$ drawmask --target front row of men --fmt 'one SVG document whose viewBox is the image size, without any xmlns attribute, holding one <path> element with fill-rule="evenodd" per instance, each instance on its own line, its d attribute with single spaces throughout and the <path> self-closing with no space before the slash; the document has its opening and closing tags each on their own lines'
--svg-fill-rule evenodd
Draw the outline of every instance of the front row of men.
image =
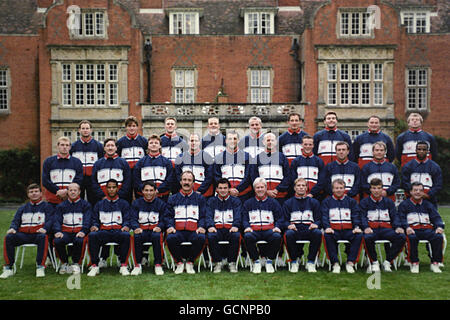
<svg viewBox="0 0 450 320">
<path fill-rule="evenodd" d="M 419 273 L 418 240 L 428 240 L 431 246 L 430 254 L 432 272 L 441 272 L 444 223 L 434 205 L 423 198 L 424 188 L 418 181 L 412 184 L 411 197 L 400 204 L 397 210 L 392 200 L 382 195 L 383 185 L 381 179 L 372 179 L 370 183 L 370 195 L 359 203 L 345 194 L 345 182 L 341 179 L 334 180 L 332 184 L 333 195 L 320 203 L 308 195 L 307 180 L 300 178 L 294 182 L 295 195 L 281 206 L 277 200 L 267 196 L 267 181 L 263 178 L 256 178 L 253 184 L 255 196 L 241 204 L 240 200 L 230 194 L 231 184 L 227 179 L 218 180 L 217 195 L 208 199 L 193 190 L 195 178 L 191 171 L 186 171 L 180 176 L 181 191 L 169 197 L 167 204 L 156 196 L 156 185 L 151 181 L 145 182 L 142 191 L 143 197 L 136 200 L 130 205 L 118 196 L 119 187 L 116 180 L 109 180 L 106 185 L 106 197 L 97 203 L 93 209 L 88 202 L 80 198 L 80 186 L 72 182 L 68 188 L 68 199 L 54 208 L 42 199 L 42 193 L 39 185 L 33 184 L 26 188 L 29 202 L 17 210 L 4 241 L 5 266 L 0 278 L 8 278 L 14 274 L 15 248 L 26 243 L 33 243 L 38 246 L 36 262 L 37 266 L 36 277 L 45 276 L 44 268 L 49 244 L 49 237 L 53 237 L 53 245 L 62 263 L 60 273 L 72 272 L 79 273 L 87 241 L 92 266 L 87 276 L 96 276 L 99 272 L 100 251 L 109 249 L 104 245 L 113 242 L 118 245 L 117 252 L 121 265 L 120 270 L 121 275 L 129 275 L 127 261 L 132 250 L 135 261 L 131 275 L 139 275 L 142 271 L 143 245 L 148 242 L 152 243 L 156 275 L 163 275 L 164 237 L 168 248 L 176 264 L 175 273 L 195 273 L 193 264 L 208 243 L 216 274 L 222 270 L 222 260 L 227 260 L 230 272 L 237 272 L 237 262 L 242 239 L 252 263 L 252 273 L 260 273 L 262 264 L 259 257 L 265 257 L 265 268 L 268 273 L 274 272 L 273 262 L 282 247 L 283 236 L 291 264 L 290 272 L 298 272 L 299 260 L 303 254 L 303 244 L 297 240 L 310 240 L 309 252 L 306 265 L 307 272 L 314 272 L 322 240 L 333 273 L 340 273 L 338 254 L 338 240 L 346 240 L 348 244 L 346 270 L 352 274 L 364 244 L 370 262 L 368 271 L 381 271 L 375 248 L 375 240 L 390 240 L 386 255 L 386 259 L 382 264 L 384 271 L 391 271 L 391 264 L 406 244 L 408 261 L 413 273 Z M 66 246 L 71 244 L 73 266 L 69 267 Z M 135 232 L 131 237 L 130 230 Z"/>
</svg>

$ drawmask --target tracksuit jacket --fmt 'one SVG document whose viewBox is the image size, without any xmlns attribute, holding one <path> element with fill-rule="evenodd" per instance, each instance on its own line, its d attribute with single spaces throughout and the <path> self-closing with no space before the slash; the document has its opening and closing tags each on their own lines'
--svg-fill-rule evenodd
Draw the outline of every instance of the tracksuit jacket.
<svg viewBox="0 0 450 320">
<path fill-rule="evenodd" d="M 343 162 L 336 160 L 326 165 L 320 178 L 320 187 L 326 191 L 328 195 L 332 195 L 332 182 L 336 179 L 343 179 L 346 184 L 345 188 L 346 194 L 351 197 L 355 197 L 359 192 L 361 180 L 360 178 L 361 174 L 360 170 L 357 164 L 351 161 L 347 160 Z"/>
<path fill-rule="evenodd" d="M 133 169 L 137 162 L 147 154 L 148 144 L 148 140 L 144 137 L 138 134 L 133 137 L 127 134 L 121 138 L 117 142 L 117 152 L 120 157 L 125 159 L 128 162 L 130 169 Z"/>
<path fill-rule="evenodd" d="M 389 195 L 394 202 L 395 200 L 395 193 L 400 186 L 400 177 L 396 166 L 388 161 L 384 160 L 380 162 L 376 160 L 372 160 L 363 167 L 361 171 L 361 188 L 368 196 L 370 193 L 370 181 L 375 178 L 381 179 L 383 184 L 383 189 L 386 190 L 388 197 Z"/>
<path fill-rule="evenodd" d="M 395 159 L 395 151 L 393 143 L 391 138 L 386 134 L 380 131 L 373 132 L 369 130 L 357 136 L 353 142 L 353 153 L 354 157 L 353 161 L 357 163 L 361 169 L 364 165 L 368 163 L 373 159 L 372 149 L 373 143 L 381 141 L 386 143 L 387 148 L 386 157 L 391 164 Z"/>
<path fill-rule="evenodd" d="M 106 196 L 106 185 L 108 180 L 115 179 L 118 183 L 118 193 L 119 197 L 128 201 L 132 185 L 132 179 L 131 170 L 126 160 L 115 154 L 114 156 L 110 157 L 106 155 L 97 161 L 94 165 L 92 173 L 92 187 L 97 198 L 99 200 Z"/>
<path fill-rule="evenodd" d="M 265 179 L 267 183 L 267 190 L 278 190 L 277 198 L 284 198 L 287 196 L 291 181 L 289 166 L 289 162 L 283 153 L 277 151 L 272 153 L 264 151 L 257 155 L 253 173 L 252 181 L 254 181 L 257 177 L 261 177 Z"/>
<path fill-rule="evenodd" d="M 90 139 L 86 141 L 82 138 L 73 143 L 70 150 L 70 154 L 74 157 L 78 158 L 82 162 L 83 168 L 83 176 L 92 176 L 92 171 L 94 164 L 98 159 L 102 158 L 104 154 L 104 150 L 103 146 L 100 142 L 96 140 L 91 137 Z"/>
<path fill-rule="evenodd" d="M 291 164 L 293 160 L 301 154 L 302 146 L 302 137 L 308 134 L 304 131 L 300 129 L 294 131 L 289 129 L 281 135 L 278 140 L 279 151 L 283 153 Z"/>
<path fill-rule="evenodd" d="M 336 155 L 335 146 L 338 142 L 343 141 L 347 142 L 350 147 L 349 159 L 353 159 L 352 143 L 349 135 L 345 132 L 341 130 L 337 129 L 330 129 L 326 128 L 313 135 L 314 143 L 313 153 L 319 157 L 323 160 L 325 165 L 335 160 L 336 160 Z"/>
<path fill-rule="evenodd" d="M 208 134 L 203 137 L 201 141 L 201 147 L 203 151 L 207 153 L 211 156 L 212 160 L 214 160 L 215 156 L 226 150 L 226 139 L 224 135 L 220 133 L 216 134 L 218 135 L 213 136 L 208 133 Z"/>
<path fill-rule="evenodd" d="M 263 145 L 264 134 L 260 133 L 258 136 L 254 137 L 254 136 L 250 134 L 245 136 L 239 141 L 238 145 L 239 149 L 243 150 L 245 152 L 249 153 L 252 158 L 255 158 L 257 155 L 265 150 L 264 143 Z"/>
<path fill-rule="evenodd" d="M 318 185 L 320 175 L 324 168 L 324 163 L 322 159 L 312 153 L 307 156 L 303 151 L 301 155 L 300 155 L 292 161 L 290 169 L 291 171 L 291 177 L 292 183 L 298 178 L 304 178 L 307 182 L 308 190 L 313 196 L 317 196 L 320 193 L 321 189 L 320 185 Z"/>
<path fill-rule="evenodd" d="M 161 136 L 161 150 L 162 148 L 161 154 L 172 162 L 173 166 L 176 159 L 181 153 L 188 152 L 189 148 L 188 144 L 184 141 L 182 137 L 175 134 L 170 135 L 166 133 Z"/>
<path fill-rule="evenodd" d="M 206 197 L 209 197 L 213 195 L 214 183 L 213 171 L 214 167 L 213 164 L 213 160 L 208 153 L 204 152 L 203 150 L 199 150 L 196 154 L 193 154 L 189 151 L 184 152 L 177 157 L 175 161 L 175 171 L 176 181 L 180 181 L 182 173 L 187 170 L 193 172 L 195 177 L 194 186 L 194 190 L 199 192 Z"/>
<path fill-rule="evenodd" d="M 143 182 L 150 180 L 154 181 L 157 187 L 159 197 L 166 196 L 168 195 L 174 182 L 174 169 L 171 161 L 160 154 L 154 155 L 156 156 L 147 155 L 138 161 L 134 170 L 133 183 L 135 192 L 142 195 Z"/>
<path fill-rule="evenodd" d="M 397 159 L 401 162 L 401 167 L 416 157 L 416 145 L 418 141 L 424 141 L 428 143 L 429 147 L 429 152 L 428 157 L 431 159 L 436 159 L 437 155 L 437 143 L 435 137 L 429 133 L 422 130 L 412 130 L 410 129 L 400 134 L 397 138 L 396 145 L 396 155 Z"/>
<path fill-rule="evenodd" d="M 42 175 L 42 183 L 45 188 L 45 197 L 49 203 L 60 204 L 63 201 L 55 195 L 59 189 L 67 189 L 68 185 L 73 182 L 82 185 L 83 177 L 83 167 L 81 161 L 77 158 L 69 155 L 63 158 L 59 154 L 57 155 L 51 156 L 46 159 L 43 164 Z"/>
<path fill-rule="evenodd" d="M 402 186 L 405 191 L 408 192 L 411 190 L 411 184 L 414 182 L 421 182 L 424 187 L 424 191 L 430 196 L 429 200 L 435 204 L 437 203 L 436 196 L 441 189 L 443 184 L 442 173 L 441 169 L 437 163 L 430 159 L 425 159 L 424 161 L 420 161 L 416 158 L 404 165 L 401 172 L 402 174 Z"/>
</svg>

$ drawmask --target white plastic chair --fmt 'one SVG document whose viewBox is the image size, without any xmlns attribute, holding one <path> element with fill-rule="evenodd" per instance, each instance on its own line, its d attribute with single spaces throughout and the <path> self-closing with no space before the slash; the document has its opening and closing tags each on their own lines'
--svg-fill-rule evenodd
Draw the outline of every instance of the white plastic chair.
<svg viewBox="0 0 450 320">
<path fill-rule="evenodd" d="M 114 252 L 111 253 L 112 248 L 115 246 L 119 246 L 119 243 L 113 242 L 108 242 L 100 247 L 99 253 L 99 257 L 101 257 L 103 246 L 109 246 L 110 254 L 110 266 L 112 266 L 112 257 L 114 253 Z M 130 254 L 128 261 L 128 264 L 130 268 L 133 268 L 134 266 L 134 262 L 132 250 L 131 249 Z M 120 267 L 120 263 L 119 258 L 120 257 L 116 256 L 117 263 Z"/>
<path fill-rule="evenodd" d="M 20 266 L 20 269 L 22 269 L 24 258 L 26 248 L 36 247 L 37 249 L 37 244 L 27 243 L 29 244 L 23 244 L 19 246 L 16 247 L 15 261 L 14 266 L 14 272 L 16 269 L 16 265 L 17 259 L 19 255 L 21 250 L 22 250 Z M 51 251 L 50 246 L 48 246 L 48 257 L 49 257 L 53 268 L 56 269 L 56 265 L 52 250 Z"/>
</svg>

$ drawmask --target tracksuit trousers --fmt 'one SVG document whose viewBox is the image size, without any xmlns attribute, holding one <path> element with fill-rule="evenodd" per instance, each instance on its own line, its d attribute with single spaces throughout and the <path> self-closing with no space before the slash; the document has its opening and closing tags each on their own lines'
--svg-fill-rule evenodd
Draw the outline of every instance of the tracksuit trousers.
<svg viewBox="0 0 450 320">
<path fill-rule="evenodd" d="M 53 242 L 57 255 L 64 264 L 68 262 L 68 254 L 66 246 L 70 243 L 74 244 L 69 252 L 72 257 L 72 262 L 74 263 L 81 264 L 85 253 L 85 245 L 87 241 L 88 237 L 86 236 L 82 238 L 76 237 L 76 233 L 63 232 L 63 238 L 54 238 Z"/>
<path fill-rule="evenodd" d="M 247 251 L 252 261 L 258 260 L 259 256 L 266 257 L 271 260 L 275 259 L 277 254 L 280 249 L 282 238 L 281 234 L 273 231 L 271 228 L 270 230 L 266 230 L 249 232 L 244 232 L 244 240 L 246 244 Z M 257 249 L 257 242 L 262 240 L 266 241 L 268 245 L 261 245 Z"/>
<path fill-rule="evenodd" d="M 184 258 L 189 262 L 194 262 L 197 257 L 202 253 L 205 244 L 206 238 L 206 234 L 197 233 L 195 231 L 179 230 L 174 233 L 168 234 L 166 240 L 168 248 L 176 263 L 181 262 Z M 185 246 L 181 245 L 182 242 L 191 242 L 193 245 Z"/>
<path fill-rule="evenodd" d="M 337 263 L 339 262 L 338 255 L 338 240 L 349 240 L 350 244 L 347 257 L 347 262 L 351 262 L 355 263 L 358 261 L 360 252 L 362 245 L 363 236 L 362 233 L 353 233 L 351 229 L 345 229 L 343 230 L 334 230 L 333 234 L 324 233 L 324 244 L 327 257 L 330 260 L 331 264 Z"/>
<path fill-rule="evenodd" d="M 314 262 L 317 256 L 320 247 L 322 242 L 322 233 L 320 229 L 316 229 L 308 230 L 309 225 L 304 225 L 296 224 L 297 230 L 298 231 L 287 229 L 284 236 L 287 249 L 291 261 L 295 261 L 303 256 L 304 251 L 303 250 L 304 244 L 297 244 L 296 241 L 299 240 L 310 240 L 308 258 L 307 256 L 308 262 Z"/>
<path fill-rule="evenodd" d="M 428 240 L 431 245 L 431 263 L 436 262 L 441 263 L 443 260 L 442 250 L 443 248 L 443 235 L 436 233 L 434 229 L 415 229 L 415 234 L 407 235 L 407 245 L 408 255 L 407 260 L 412 263 L 419 262 L 418 252 L 418 248 L 419 240 Z"/>
<path fill-rule="evenodd" d="M 15 264 L 15 247 L 25 244 L 36 244 L 37 248 L 36 265 L 45 267 L 45 262 L 47 257 L 48 249 L 48 237 L 46 234 L 38 233 L 29 233 L 17 232 L 14 234 L 7 234 L 4 240 L 4 253 L 5 265 L 11 267 Z"/>
<path fill-rule="evenodd" d="M 241 237 L 239 232 L 230 232 L 229 229 L 224 228 L 220 229 L 217 229 L 217 232 L 207 233 L 208 244 L 213 263 L 220 262 L 223 258 L 227 258 L 227 262 L 236 262 L 238 257 Z M 230 243 L 227 245 L 223 245 L 219 244 L 219 241 L 227 241 Z"/>
<path fill-rule="evenodd" d="M 133 243 L 134 241 L 134 246 L 132 246 L 134 259 L 135 259 L 135 265 L 140 264 L 142 260 L 143 256 L 144 246 L 143 244 L 147 242 L 151 242 L 153 250 L 154 258 L 154 265 L 162 264 L 163 250 L 163 234 L 160 232 L 155 232 L 151 230 L 143 230 L 143 232 L 139 234 L 134 234 Z"/>
<path fill-rule="evenodd" d="M 396 233 L 394 229 L 388 228 L 374 228 L 372 234 L 363 234 L 364 240 L 365 248 L 371 263 L 378 260 L 377 254 L 375 246 L 375 241 L 380 240 L 389 240 L 392 244 L 389 246 L 385 246 L 386 250 L 386 260 L 392 263 L 392 262 L 402 250 L 405 244 L 406 240 L 405 234 Z"/>
<path fill-rule="evenodd" d="M 89 233 L 88 244 L 89 252 L 92 264 L 98 265 L 99 261 L 99 253 L 100 247 L 109 242 L 113 242 L 118 243 L 119 247 L 119 260 L 121 264 L 126 264 L 130 253 L 130 236 L 129 232 L 123 232 L 120 230 L 100 230 L 98 231 Z"/>
</svg>

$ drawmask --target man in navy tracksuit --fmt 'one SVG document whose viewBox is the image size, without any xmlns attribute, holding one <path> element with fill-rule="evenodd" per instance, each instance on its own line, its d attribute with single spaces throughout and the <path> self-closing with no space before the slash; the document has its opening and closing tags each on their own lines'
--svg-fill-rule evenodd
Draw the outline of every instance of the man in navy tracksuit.
<svg viewBox="0 0 450 320">
<path fill-rule="evenodd" d="M 302 130 L 303 119 L 302 119 L 300 114 L 296 113 L 290 113 L 289 116 L 287 123 L 288 123 L 288 130 L 279 136 L 278 141 L 279 148 L 281 152 L 285 155 L 288 160 L 289 164 L 291 164 L 293 160 L 301 154 L 302 150 L 302 138 L 308 134 Z"/>
<path fill-rule="evenodd" d="M 290 176 L 289 163 L 283 153 L 277 151 L 277 141 L 275 135 L 272 133 L 268 133 L 264 135 L 263 141 L 265 148 L 265 150 L 257 155 L 254 167 L 254 173 L 252 179 L 253 180 L 258 177 L 261 177 L 265 179 L 267 183 L 267 195 L 270 197 L 275 199 L 282 205 L 288 194 L 291 180 Z"/>
<path fill-rule="evenodd" d="M 429 133 L 422 130 L 423 118 L 419 113 L 412 113 L 408 116 L 407 121 L 409 129 L 401 134 L 397 137 L 396 146 L 396 155 L 397 159 L 401 162 L 401 168 L 407 163 L 415 158 L 416 154 L 416 145 L 418 141 L 425 141 L 428 145 L 428 151 L 427 157 L 431 159 L 436 159 L 437 155 L 437 145 L 435 137 Z"/>
<path fill-rule="evenodd" d="M 210 155 L 213 160 L 217 155 L 224 151 L 226 146 L 225 137 L 220 131 L 220 125 L 219 118 L 215 117 L 208 118 L 208 127 L 207 125 L 208 133 L 201 139 L 201 149 Z"/>
<path fill-rule="evenodd" d="M 361 171 L 361 190 L 366 198 L 370 193 L 370 181 L 375 178 L 377 178 L 381 180 L 383 184 L 383 188 L 382 197 L 389 197 L 393 201 L 395 201 L 395 194 L 400 186 L 400 177 L 396 166 L 390 162 L 387 161 L 385 156 L 387 145 L 383 142 L 379 141 L 372 145 L 373 155 L 373 159 L 369 163 L 365 164 Z"/>
<path fill-rule="evenodd" d="M 245 152 L 249 153 L 252 158 L 254 158 L 260 153 L 264 151 L 263 139 L 264 135 L 262 132 L 262 122 L 260 118 L 255 116 L 250 118 L 248 122 L 249 124 L 249 134 L 245 136 L 239 141 L 238 145 L 239 149 L 243 150 Z"/>
<path fill-rule="evenodd" d="M 45 199 L 54 206 L 62 202 L 67 199 L 67 188 L 70 183 L 74 182 L 81 185 L 83 180 L 83 166 L 81 162 L 78 158 L 70 156 L 70 146 L 71 148 L 70 140 L 66 137 L 60 137 L 57 142 L 58 154 L 47 158 L 43 163 L 42 178 L 42 183 L 45 188 Z"/>
<path fill-rule="evenodd" d="M 172 187 L 175 181 L 174 174 L 174 169 L 170 160 L 161 155 L 161 141 L 160 137 L 156 135 L 149 136 L 148 148 L 149 152 L 146 156 L 139 160 L 134 169 L 133 183 L 135 192 L 138 196 L 142 196 L 143 182 L 151 180 L 154 181 L 157 187 L 157 196 L 161 198 L 162 200 L 167 201 Z"/>
<path fill-rule="evenodd" d="M 280 249 L 282 239 L 281 232 L 283 225 L 282 209 L 278 202 L 274 199 L 267 196 L 267 184 L 264 178 L 256 178 L 253 184 L 256 196 L 246 200 L 243 206 L 242 217 L 244 232 L 244 239 L 249 256 L 253 263 L 252 273 L 261 273 L 261 263 L 259 257 L 267 257 L 266 262 L 266 273 L 273 273 L 275 270 L 272 261 L 276 258 L 277 254 Z M 258 248 L 257 241 L 265 241 L 268 243 Z"/>
<path fill-rule="evenodd" d="M 234 273 L 238 271 L 236 263 L 238 257 L 241 237 L 240 234 L 242 203 L 239 199 L 230 195 L 229 192 L 231 185 L 227 178 L 222 178 L 218 181 L 216 190 L 217 195 L 207 200 L 206 220 L 208 245 L 214 266 L 214 273 L 220 273 L 222 268 L 222 259 L 227 259 L 230 272 Z M 219 241 L 228 241 L 229 245 L 220 245 Z"/>
<path fill-rule="evenodd" d="M 380 141 L 386 143 L 386 160 L 392 163 L 395 158 L 395 151 L 393 143 L 391 138 L 386 134 L 381 131 L 380 126 L 380 117 L 373 115 L 368 120 L 368 131 L 364 132 L 356 137 L 353 143 L 353 153 L 354 157 L 353 161 L 357 163 L 361 169 L 366 164 L 372 161 L 373 157 L 372 150 L 373 152 L 373 144 Z"/>
<path fill-rule="evenodd" d="M 129 203 L 118 196 L 118 182 L 112 179 L 107 182 L 107 194 L 106 198 L 98 202 L 93 209 L 92 221 L 88 241 L 89 252 L 92 264 L 91 269 L 87 276 L 96 276 L 100 271 L 99 264 L 99 254 L 100 248 L 109 242 L 113 242 L 118 243 L 119 260 L 121 264 L 119 272 L 124 276 L 129 275 L 127 264 L 130 252 L 130 223 L 131 209 Z"/>
<path fill-rule="evenodd" d="M 436 197 L 442 188 L 443 183 L 442 176 L 442 171 L 439 165 L 435 162 L 427 157 L 428 149 L 428 144 L 422 140 L 416 143 L 416 158 L 404 165 L 402 169 L 402 186 L 406 193 L 409 194 L 412 187 L 411 188 L 413 182 L 419 182 L 423 184 L 425 193 L 423 195 L 424 199 L 428 200 L 437 206 L 437 199 Z"/>
<path fill-rule="evenodd" d="M 300 155 L 292 161 L 290 168 L 291 172 L 291 180 L 294 181 L 298 178 L 302 178 L 306 180 L 308 189 L 308 196 L 318 197 L 322 189 L 318 183 L 319 181 L 320 175 L 324 168 L 324 164 L 322 159 L 312 153 L 314 145 L 313 137 L 307 135 L 303 137 L 302 142 L 302 151 Z"/>
<path fill-rule="evenodd" d="M 239 198 L 243 202 L 249 198 L 252 193 L 251 180 L 252 166 L 250 154 L 239 149 L 238 146 L 239 134 L 234 131 L 228 131 L 226 137 L 226 150 L 220 154 L 216 156 L 215 161 L 214 176 L 215 182 L 222 178 L 227 178 L 231 184 L 230 194 Z"/>
<path fill-rule="evenodd" d="M 103 157 L 104 151 L 103 145 L 92 137 L 91 132 L 92 126 L 89 120 L 82 120 L 79 124 L 80 139 L 73 143 L 70 150 L 70 154 L 74 157 L 78 158 L 82 162 L 83 168 L 83 180 L 81 186 L 81 198 L 85 198 L 85 192 L 87 195 L 87 199 L 93 207 L 97 201 L 97 199 L 92 188 L 92 180 L 91 180 L 93 165 L 99 159 Z"/>
<path fill-rule="evenodd" d="M 327 198 L 321 203 L 322 225 L 324 231 L 324 244 L 327 256 L 333 267 L 333 273 L 340 273 L 340 267 L 337 254 L 338 252 L 338 240 L 346 240 L 350 242 L 347 258 L 346 269 L 348 273 L 354 273 L 354 265 L 357 263 L 362 245 L 363 234 L 360 228 L 361 224 L 360 210 L 355 200 L 345 194 L 345 182 L 341 179 L 335 179 L 332 184 L 333 195 Z"/>
<path fill-rule="evenodd" d="M 132 186 L 132 181 L 131 170 L 126 160 L 118 156 L 116 142 L 114 138 L 107 138 L 104 143 L 105 156 L 95 162 L 92 172 L 92 187 L 96 197 L 96 200 L 99 201 L 106 197 L 106 184 L 108 180 L 115 179 L 118 183 L 118 187 L 119 189 L 118 194 L 121 199 L 131 202 L 131 195 L 130 191 Z"/>
<path fill-rule="evenodd" d="M 5 264 L 3 272 L 0 276 L 0 279 L 6 279 L 14 274 L 13 268 L 15 261 L 15 248 L 21 245 L 30 243 L 37 244 L 36 268 L 36 277 L 45 277 L 45 265 L 48 249 L 48 232 L 51 228 L 53 221 L 53 217 L 54 211 L 53 206 L 42 200 L 42 192 L 39 184 L 32 184 L 27 187 L 27 195 L 30 201 L 19 208 L 15 214 L 4 241 L 4 253 Z"/>
<path fill-rule="evenodd" d="M 439 265 L 443 260 L 443 244 L 444 224 L 441 217 L 433 204 L 423 198 L 424 194 L 424 187 L 422 183 L 418 182 L 412 182 L 411 198 L 405 200 L 400 203 L 398 210 L 403 227 L 406 231 L 407 239 L 407 248 L 408 254 L 407 259 L 411 264 L 410 268 L 412 273 L 419 273 L 419 267 L 418 246 L 419 240 L 428 240 L 431 246 L 431 250 L 429 254 L 431 261 L 430 270 L 436 273 L 443 272 L 439 269 Z"/>
<path fill-rule="evenodd" d="M 303 244 L 296 244 L 297 240 L 310 240 L 308 259 L 306 266 L 307 272 L 316 272 L 315 266 L 320 246 L 322 242 L 321 221 L 320 202 L 308 195 L 307 181 L 303 178 L 297 178 L 294 183 L 295 195 L 283 204 L 283 215 L 287 230 L 285 232 L 284 237 L 291 264 L 291 268 L 289 271 L 294 273 L 298 272 L 299 265 L 297 260 L 303 256 Z"/>
<path fill-rule="evenodd" d="M 142 192 L 144 197 L 134 200 L 131 207 L 132 210 L 131 227 L 134 231 L 134 235 L 133 239 L 134 245 L 132 247 L 135 266 L 130 275 L 138 275 L 142 273 L 141 261 L 142 261 L 144 248 L 143 243 L 148 242 L 152 243 L 154 257 L 155 275 L 163 275 L 162 263 L 163 259 L 163 244 L 164 216 L 167 212 L 168 208 L 166 203 L 160 199 L 156 197 L 156 184 L 151 181 L 144 182 Z"/>
<path fill-rule="evenodd" d="M 190 148 L 178 156 L 175 161 L 175 171 L 176 181 L 180 181 L 182 172 L 187 171 L 193 171 L 195 178 L 194 187 L 194 191 L 198 192 L 205 197 L 209 197 L 213 196 L 214 183 L 213 178 L 213 160 L 209 154 L 200 149 L 200 137 L 196 134 L 191 134 L 190 137 L 189 144 Z"/>
<path fill-rule="evenodd" d="M 385 272 L 391 272 L 391 263 L 403 249 L 406 239 L 394 202 L 389 198 L 382 196 L 383 188 L 383 183 L 381 179 L 375 178 L 370 181 L 370 189 L 371 195 L 360 202 L 361 216 L 361 222 L 364 233 L 364 240 L 365 248 L 371 264 L 369 266 L 368 271 L 373 272 L 380 272 L 380 264 L 378 260 L 375 245 L 375 241 L 380 240 L 390 240 L 391 246 L 385 246 L 386 250 L 386 258 L 382 265 Z"/>
<path fill-rule="evenodd" d="M 348 156 L 349 154 L 349 145 L 345 142 L 338 142 L 336 145 L 336 160 L 326 165 L 321 175 L 319 183 L 321 188 L 325 190 L 328 195 L 332 195 L 332 182 L 336 179 L 341 179 L 345 181 L 345 191 L 348 196 L 353 198 L 356 200 L 359 194 L 360 188 L 360 170 L 357 164 L 349 160 Z"/>
<path fill-rule="evenodd" d="M 194 174 L 190 171 L 184 171 L 181 177 L 181 191 L 169 197 L 168 203 L 169 207 L 169 212 L 165 217 L 165 224 L 167 236 L 166 240 L 169 249 L 175 261 L 176 265 L 175 274 L 181 274 L 184 270 L 184 264 L 183 259 L 186 259 L 186 272 L 193 275 L 195 272 L 193 264 L 198 256 L 202 253 L 206 239 L 206 199 L 201 195 L 193 191 L 193 187 L 195 179 Z M 191 245 L 187 247 L 180 245 L 184 242 L 191 242 Z"/>
<path fill-rule="evenodd" d="M 169 117 L 164 120 L 165 128 L 165 133 L 161 137 L 161 154 L 172 162 L 172 165 L 175 165 L 175 160 L 181 153 L 186 152 L 189 148 L 188 144 L 184 141 L 182 137 L 177 135 L 176 128 L 177 130 L 177 120 L 173 117 Z M 173 194 L 179 190 L 172 190 Z"/>
<path fill-rule="evenodd" d="M 80 198 L 81 188 L 77 183 L 71 183 L 68 188 L 68 199 L 57 206 L 55 212 L 54 217 L 53 230 L 55 234 L 54 239 L 54 245 L 56 252 L 62 263 L 58 273 L 62 274 L 69 273 L 80 274 L 80 265 L 84 256 L 89 231 L 91 224 L 92 208 L 90 203 Z M 73 265 L 69 269 L 68 262 L 68 254 L 65 246 L 70 243 L 73 244 L 71 252 Z"/>
<path fill-rule="evenodd" d="M 336 156 L 335 147 L 337 143 L 342 141 L 347 142 L 350 147 L 349 159 L 353 159 L 353 153 L 351 148 L 352 144 L 350 136 L 345 132 L 337 128 L 338 119 L 336 113 L 332 111 L 327 112 L 324 118 L 325 129 L 319 131 L 314 134 L 314 146 L 313 153 L 319 157 L 323 160 L 325 165 L 335 160 Z"/>
</svg>

